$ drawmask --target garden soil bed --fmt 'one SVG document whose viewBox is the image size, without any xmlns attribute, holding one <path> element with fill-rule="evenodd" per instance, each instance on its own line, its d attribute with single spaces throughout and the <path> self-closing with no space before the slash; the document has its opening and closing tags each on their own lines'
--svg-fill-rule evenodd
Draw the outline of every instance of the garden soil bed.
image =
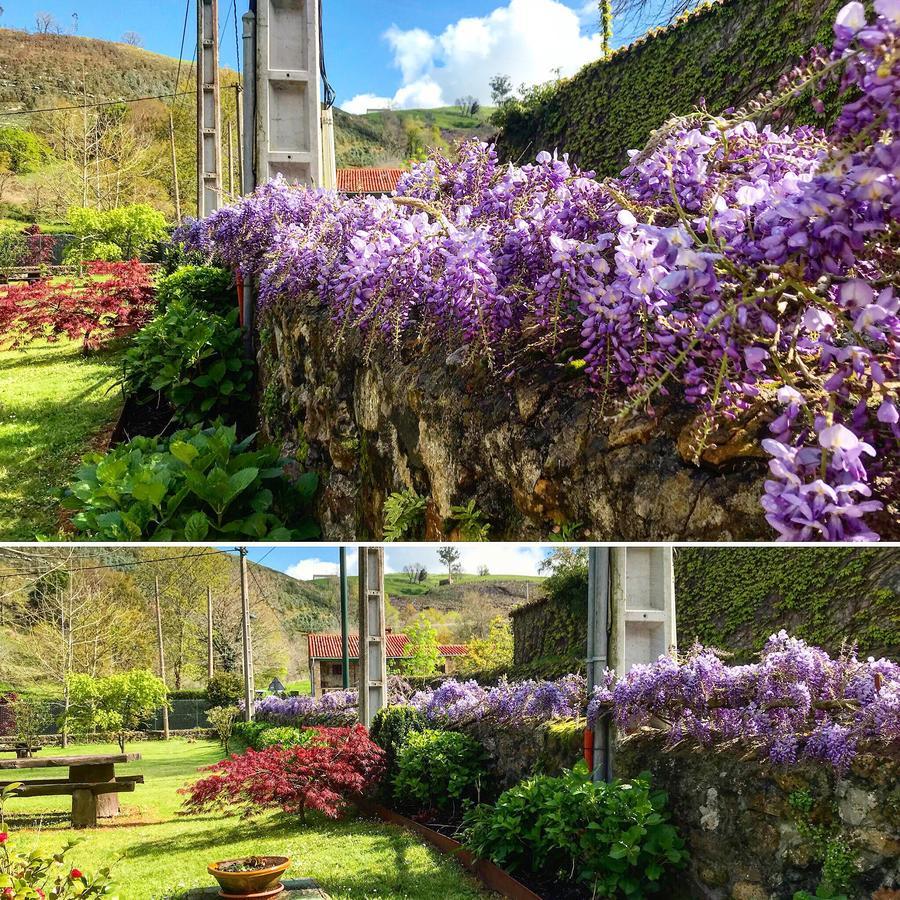
<svg viewBox="0 0 900 900">
<path fill-rule="evenodd" d="M 141 404 L 133 397 L 127 397 L 121 415 L 113 430 L 109 445 L 113 447 L 139 436 L 151 437 L 170 433 L 177 429 L 172 419 L 174 410 L 169 404 Z"/>
<path fill-rule="evenodd" d="M 591 897 L 590 892 L 582 886 L 564 883 L 540 876 L 518 874 L 514 877 L 488 860 L 478 859 L 469 852 L 450 834 L 457 832 L 457 825 L 437 822 L 425 824 L 408 818 L 381 805 L 367 803 L 362 806 L 363 811 L 381 818 L 385 821 L 399 825 L 418 834 L 446 855 L 452 855 L 466 868 L 472 872 L 487 888 L 513 900 L 584 900 Z"/>
</svg>

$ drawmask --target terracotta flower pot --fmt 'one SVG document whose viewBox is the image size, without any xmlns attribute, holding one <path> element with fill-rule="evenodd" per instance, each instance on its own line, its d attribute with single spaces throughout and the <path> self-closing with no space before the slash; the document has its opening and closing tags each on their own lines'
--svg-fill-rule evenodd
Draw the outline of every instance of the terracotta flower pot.
<svg viewBox="0 0 900 900">
<path fill-rule="evenodd" d="M 208 865 L 208 871 L 219 883 L 221 889 L 220 896 L 229 897 L 252 897 L 257 898 L 274 897 L 283 889 L 279 881 L 290 865 L 290 858 L 281 856 L 266 856 L 257 858 L 265 864 L 264 868 L 241 871 L 227 871 L 220 867 L 237 862 L 241 862 L 244 858 L 219 861 Z"/>
</svg>

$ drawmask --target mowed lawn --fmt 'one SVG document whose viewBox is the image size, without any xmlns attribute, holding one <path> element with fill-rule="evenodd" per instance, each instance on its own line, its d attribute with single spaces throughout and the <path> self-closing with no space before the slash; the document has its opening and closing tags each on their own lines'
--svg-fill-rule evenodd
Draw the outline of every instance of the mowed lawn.
<svg viewBox="0 0 900 900">
<path fill-rule="evenodd" d="M 121 347 L 83 354 L 79 342 L 63 340 L 57 343 L 36 343 L 23 350 L 0 351 L 0 539 L 32 540 L 37 535 L 55 536 L 59 527 L 59 492 L 68 482 L 82 456 L 115 420 L 122 405 L 121 391 L 113 387 L 121 372 Z"/>
<path fill-rule="evenodd" d="M 119 795 L 123 816 L 105 821 L 96 829 L 74 831 L 69 828 L 67 797 L 14 799 L 8 801 L 6 826 L 17 845 L 56 851 L 74 834 L 81 842 L 66 859 L 80 869 L 93 871 L 106 864 L 112 867 L 121 900 L 158 900 L 177 897 L 190 888 L 215 884 L 205 869 L 209 861 L 248 855 L 289 855 L 294 862 L 286 877 L 313 877 L 332 898 L 408 898 L 418 900 L 464 900 L 488 897 L 462 868 L 401 828 L 356 817 L 334 822 L 312 813 L 305 827 L 294 817 L 273 813 L 251 819 L 213 814 L 184 816 L 179 809 L 183 798 L 176 792 L 194 777 L 198 768 L 222 758 L 219 746 L 211 741 L 136 742 L 125 749 L 142 753 L 142 761 L 117 768 L 123 774 L 144 774 L 146 783 Z M 118 752 L 114 745 L 72 746 L 65 752 L 75 754 Z M 22 771 L 21 776 L 43 777 L 66 770 Z"/>
</svg>

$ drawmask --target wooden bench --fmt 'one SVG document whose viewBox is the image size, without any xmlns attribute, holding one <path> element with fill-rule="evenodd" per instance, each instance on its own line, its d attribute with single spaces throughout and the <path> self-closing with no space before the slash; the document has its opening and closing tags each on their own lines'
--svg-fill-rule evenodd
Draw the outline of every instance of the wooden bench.
<svg viewBox="0 0 900 900">
<path fill-rule="evenodd" d="M 119 814 L 118 793 L 134 791 L 136 784 L 144 783 L 144 775 L 116 776 L 115 764 L 138 761 L 141 754 L 114 754 L 116 755 L 43 757 L 0 761 L 0 770 L 17 770 L 65 767 L 69 770 L 67 778 L 38 778 L 20 782 L 13 778 L 0 782 L 0 789 L 15 784 L 21 785 L 14 791 L 14 796 L 31 797 L 72 795 L 72 824 L 74 828 L 96 827 L 98 818 L 114 817 Z"/>
<path fill-rule="evenodd" d="M 17 758 L 22 759 L 30 758 L 33 754 L 42 750 L 43 746 L 37 745 L 27 746 L 23 744 L 0 746 L 0 753 L 15 753 Z"/>
</svg>

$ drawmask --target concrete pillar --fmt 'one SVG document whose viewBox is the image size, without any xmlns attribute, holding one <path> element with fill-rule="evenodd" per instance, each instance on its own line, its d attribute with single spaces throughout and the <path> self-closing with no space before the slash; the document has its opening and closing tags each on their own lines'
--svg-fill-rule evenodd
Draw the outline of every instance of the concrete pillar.
<svg viewBox="0 0 900 900">
<path fill-rule="evenodd" d="M 198 182 L 198 217 L 202 218 L 220 207 L 222 194 L 221 189 L 221 112 L 218 55 L 218 0 L 197 0 L 197 52 Z"/>
<path fill-rule="evenodd" d="M 380 547 L 360 547 L 358 569 L 359 599 L 359 721 L 369 728 L 378 710 L 387 704 L 387 684 L 384 579 L 384 549 Z"/>
<path fill-rule="evenodd" d="M 322 187 L 322 158 L 320 96 L 321 91 L 318 0 L 257 0 L 255 23 L 256 69 L 255 123 L 256 127 L 255 181 L 259 185 L 280 173 L 287 181 Z"/>
</svg>

